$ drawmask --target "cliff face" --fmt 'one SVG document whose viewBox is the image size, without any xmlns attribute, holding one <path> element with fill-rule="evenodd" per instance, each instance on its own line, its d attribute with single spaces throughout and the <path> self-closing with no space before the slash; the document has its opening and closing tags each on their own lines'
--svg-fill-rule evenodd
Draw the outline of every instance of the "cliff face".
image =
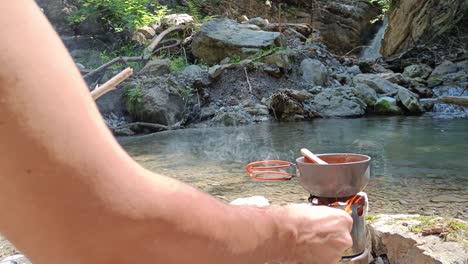
<svg viewBox="0 0 468 264">
<path fill-rule="evenodd" d="M 392 9 L 389 15 L 389 25 L 383 41 L 381 51 L 384 56 L 388 56 L 400 53 L 416 45 L 428 42 L 447 32 L 457 27 L 460 32 L 466 32 L 467 25 L 466 20 L 468 8 L 468 0 L 447 0 L 443 1 L 433 0 L 394 0 Z"/>
</svg>

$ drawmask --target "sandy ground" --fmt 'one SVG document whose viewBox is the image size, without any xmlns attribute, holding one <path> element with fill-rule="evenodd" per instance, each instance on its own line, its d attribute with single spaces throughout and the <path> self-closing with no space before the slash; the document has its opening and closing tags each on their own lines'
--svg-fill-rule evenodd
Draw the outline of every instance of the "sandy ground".
<svg viewBox="0 0 468 264">
<path fill-rule="evenodd" d="M 19 253 L 15 248 L 14 246 L 10 244 L 7 240 L 0 235 L 0 260 L 1 260 L 8 256 L 14 255 Z"/>
</svg>

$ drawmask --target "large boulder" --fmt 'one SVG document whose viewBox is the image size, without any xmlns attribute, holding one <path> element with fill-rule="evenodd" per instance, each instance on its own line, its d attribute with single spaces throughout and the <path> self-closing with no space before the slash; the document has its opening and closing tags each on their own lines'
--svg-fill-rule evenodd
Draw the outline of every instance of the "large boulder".
<svg viewBox="0 0 468 264">
<path fill-rule="evenodd" d="M 202 61 L 209 64 L 215 64 L 228 57 L 238 57 L 242 59 L 255 54 L 263 49 L 273 47 L 281 43 L 280 33 L 276 32 L 268 32 L 250 29 L 248 25 L 240 24 L 232 20 L 219 18 L 212 20 L 203 25 L 193 39 L 192 47 L 192 51 L 195 56 Z"/>
<path fill-rule="evenodd" d="M 425 79 L 429 77 L 432 72 L 432 68 L 429 66 L 425 64 L 414 64 L 416 65 L 412 65 L 408 66 L 404 69 L 403 76 L 413 78 L 419 77 Z"/>
<path fill-rule="evenodd" d="M 368 85 L 360 83 L 359 83 L 355 86 L 354 91 L 355 95 L 366 103 L 368 107 L 373 107 L 376 103 L 378 99 L 378 96 L 374 89 L 370 88 Z"/>
<path fill-rule="evenodd" d="M 357 74 L 353 79 L 353 81 L 355 85 L 360 84 L 365 84 L 374 89 L 377 93 L 382 94 L 396 93 L 398 90 L 398 86 L 383 78 L 378 75 L 374 74 Z"/>
<path fill-rule="evenodd" d="M 303 103 L 310 95 L 306 92 L 299 91 L 287 89 L 283 89 L 273 94 L 270 98 L 270 104 L 269 106 L 273 113 L 276 119 L 282 121 L 291 121 L 299 119 L 303 119 L 305 114 Z"/>
<path fill-rule="evenodd" d="M 458 22 L 464 18 L 468 10 L 468 1 L 462 0 L 447 0 L 443 1 L 421 0 L 405 0 L 403 1 L 392 1 L 393 6 L 389 14 L 389 24 L 382 45 L 381 51 L 384 56 L 388 56 L 400 53 L 417 44 L 427 42 L 456 27 Z"/>
<path fill-rule="evenodd" d="M 351 88 L 343 88 L 330 88 L 322 89 L 320 93 L 317 94 L 312 98 L 307 101 L 305 109 L 312 112 L 317 114 L 323 117 L 357 117 L 361 116 L 365 114 L 365 110 L 367 106 L 364 102 L 355 96 Z"/>
<path fill-rule="evenodd" d="M 397 96 L 396 98 L 398 103 L 399 103 L 405 107 L 410 113 L 417 114 L 422 113 L 423 109 L 419 101 L 419 97 L 415 94 L 411 92 L 407 89 L 402 87 L 399 87 Z"/>
<path fill-rule="evenodd" d="M 311 59 L 307 58 L 302 61 L 300 66 L 301 68 L 302 76 L 303 80 L 312 85 L 317 86 L 325 86 L 328 81 L 328 77 L 329 73 L 328 70 L 324 64 L 320 61 L 316 59 Z"/>
<path fill-rule="evenodd" d="M 141 101 L 135 109 L 133 115 L 139 121 L 170 126 L 180 122 L 183 118 L 184 109 L 185 103 L 178 90 L 174 88 L 168 80 L 163 78 L 152 78 L 143 82 Z"/>
<path fill-rule="evenodd" d="M 454 63 L 450 61 L 444 61 L 444 62 L 437 66 L 434 70 L 431 75 L 431 77 L 435 78 L 440 77 L 444 75 L 452 73 L 457 72 L 458 68 L 457 64 Z"/>
<path fill-rule="evenodd" d="M 466 230 L 468 223 L 461 220 L 447 219 L 414 215 L 378 215 L 375 219 L 368 224 L 372 239 L 373 253 L 378 256 L 388 256 L 389 263 L 410 264 L 440 264 L 444 263 L 459 264 L 463 264 L 467 263 L 468 255 L 464 241 L 467 237 Z M 430 235 L 422 236 L 422 230 L 433 227 L 434 226 L 445 226 L 449 228 L 445 240 L 437 235 Z M 457 227 L 460 230 L 450 230 L 450 225 Z"/>
</svg>

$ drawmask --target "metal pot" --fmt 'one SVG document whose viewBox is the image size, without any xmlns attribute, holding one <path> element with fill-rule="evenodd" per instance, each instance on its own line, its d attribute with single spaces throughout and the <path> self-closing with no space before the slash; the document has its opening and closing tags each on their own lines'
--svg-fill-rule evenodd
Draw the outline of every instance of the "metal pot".
<svg viewBox="0 0 468 264">
<path fill-rule="evenodd" d="M 308 163 L 304 161 L 304 157 L 298 158 L 296 161 L 297 174 L 299 177 L 302 187 L 314 196 L 334 198 L 337 197 L 348 197 L 353 196 L 360 192 L 365 188 L 369 181 L 370 175 L 369 165 L 371 160 L 369 156 L 357 154 L 321 154 L 323 155 L 316 155 L 329 164 L 323 165 L 319 165 L 315 163 Z"/>
</svg>

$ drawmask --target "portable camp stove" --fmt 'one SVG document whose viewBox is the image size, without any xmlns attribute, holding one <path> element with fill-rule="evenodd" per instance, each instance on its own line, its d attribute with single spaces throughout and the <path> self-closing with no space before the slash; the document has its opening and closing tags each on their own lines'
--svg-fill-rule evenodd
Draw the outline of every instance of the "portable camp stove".
<svg viewBox="0 0 468 264">
<path fill-rule="evenodd" d="M 365 223 L 368 206 L 368 198 L 366 193 L 362 192 L 368 183 L 370 176 L 370 171 L 369 167 L 371 159 L 369 156 L 354 154 L 323 154 L 317 156 L 328 164 L 323 165 L 306 161 L 304 157 L 298 158 L 295 164 L 285 161 L 262 161 L 249 164 L 246 169 L 249 174 L 252 178 L 263 180 L 289 180 L 294 177 L 298 176 L 302 186 L 310 195 L 309 201 L 312 206 L 327 206 L 346 211 L 353 219 L 353 225 L 351 233 L 353 242 L 353 246 L 344 253 L 341 262 L 354 263 L 366 263 L 369 253 L 367 250 L 367 235 Z M 288 172 L 288 168 L 296 165 L 296 175 Z"/>
</svg>

